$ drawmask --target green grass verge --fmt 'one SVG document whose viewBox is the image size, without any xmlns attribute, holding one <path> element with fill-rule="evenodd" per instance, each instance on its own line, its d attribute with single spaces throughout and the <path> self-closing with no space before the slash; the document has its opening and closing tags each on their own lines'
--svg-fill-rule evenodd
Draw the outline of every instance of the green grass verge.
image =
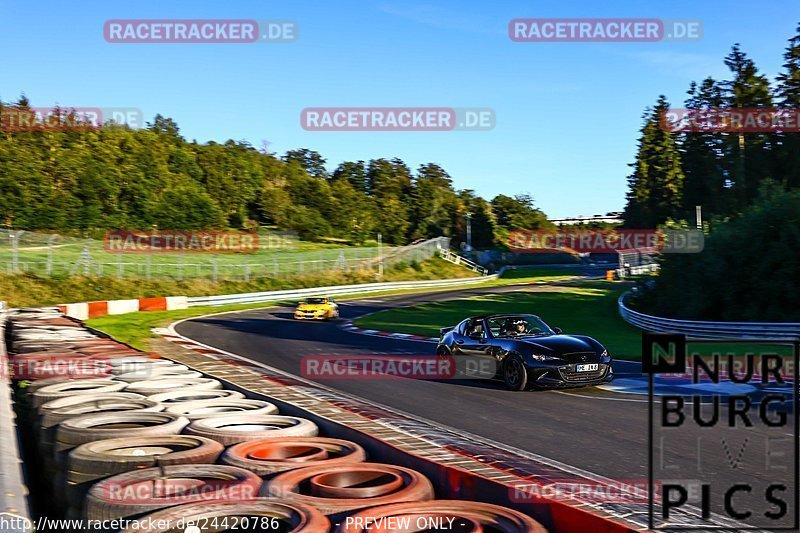
<svg viewBox="0 0 800 533">
<path fill-rule="evenodd" d="M 575 273 L 567 269 L 525 268 L 527 269 L 515 269 L 507 270 L 503 273 L 502 277 L 496 280 L 488 280 L 485 286 L 499 286 L 513 284 L 518 284 L 533 283 L 547 281 L 561 281 L 574 277 Z"/>
<path fill-rule="evenodd" d="M 544 292 L 518 292 L 481 296 L 384 311 L 355 320 L 355 324 L 364 328 L 431 336 L 437 336 L 440 327 L 456 324 L 467 316 L 486 313 L 536 313 L 551 325 L 561 327 L 565 332 L 591 336 L 603 343 L 616 358 L 639 361 L 641 352 L 640 330 L 625 323 L 618 315 L 616 302 L 619 295 L 626 287 L 622 285 L 603 281 L 591 281 L 568 286 L 550 287 Z"/>
<path fill-rule="evenodd" d="M 198 280 L 142 279 L 107 277 L 72 277 L 58 279 L 27 274 L 9 275 L 0 273 L 0 294 L 10 307 L 36 306 L 88 301 L 152 297 L 169 295 L 202 296 L 300 288 L 377 282 L 375 271 L 334 271 L 278 278 L 267 277 L 255 278 L 248 282 L 228 280 L 213 281 L 209 280 Z M 381 281 L 404 281 L 471 277 L 477 274 L 436 257 L 420 262 L 399 264 L 387 269 Z"/>
<path fill-rule="evenodd" d="M 171 323 L 180 320 L 210 314 L 268 307 L 273 304 L 268 301 L 256 304 L 237 304 L 222 306 L 211 306 L 197 307 L 181 310 L 143 312 L 104 316 L 88 320 L 84 322 L 89 326 L 104 332 L 112 336 L 117 340 L 128 344 L 141 350 L 151 351 L 149 340 L 158 337 L 151 332 L 151 328 L 165 327 Z"/>
</svg>

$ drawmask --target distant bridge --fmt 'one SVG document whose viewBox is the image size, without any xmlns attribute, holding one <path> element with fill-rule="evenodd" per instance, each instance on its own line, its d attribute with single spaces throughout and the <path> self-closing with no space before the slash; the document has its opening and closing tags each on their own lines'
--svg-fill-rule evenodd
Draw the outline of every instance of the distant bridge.
<svg viewBox="0 0 800 533">
<path fill-rule="evenodd" d="M 599 215 L 585 216 L 581 215 L 574 217 L 547 219 L 552 223 L 558 225 L 577 225 L 595 222 L 600 223 L 623 223 L 622 212 L 611 212 L 604 215 Z"/>
</svg>

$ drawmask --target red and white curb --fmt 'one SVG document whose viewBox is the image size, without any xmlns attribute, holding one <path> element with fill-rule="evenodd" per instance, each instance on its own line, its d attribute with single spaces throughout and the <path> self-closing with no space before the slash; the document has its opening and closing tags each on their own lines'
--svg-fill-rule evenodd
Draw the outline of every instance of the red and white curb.
<svg viewBox="0 0 800 533">
<path fill-rule="evenodd" d="M 349 332 L 359 334 L 382 337 L 388 337 L 405 340 L 410 340 L 426 342 L 438 342 L 440 337 L 430 337 L 419 335 L 383 331 L 370 329 L 364 329 L 354 325 L 349 319 L 338 326 L 342 329 Z"/>
<path fill-rule="evenodd" d="M 171 297 L 159 297 L 118 300 L 85 302 L 57 305 L 58 309 L 65 315 L 80 320 L 85 320 L 101 316 L 123 314 L 144 311 L 162 311 L 186 309 L 189 303 L 186 296 L 173 296 Z"/>
</svg>

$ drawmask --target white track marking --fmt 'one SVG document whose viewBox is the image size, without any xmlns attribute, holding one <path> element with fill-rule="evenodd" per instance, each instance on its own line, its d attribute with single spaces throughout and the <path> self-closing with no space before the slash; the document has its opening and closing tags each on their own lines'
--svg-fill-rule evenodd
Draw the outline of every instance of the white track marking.
<svg viewBox="0 0 800 533">
<path fill-rule="evenodd" d="M 601 400 L 618 401 L 640 403 L 648 403 L 648 400 L 644 400 L 632 398 L 618 398 L 606 397 L 601 395 L 595 396 L 581 394 L 568 392 L 564 391 L 550 391 L 555 393 L 564 395 L 590 399 L 595 400 Z"/>
</svg>

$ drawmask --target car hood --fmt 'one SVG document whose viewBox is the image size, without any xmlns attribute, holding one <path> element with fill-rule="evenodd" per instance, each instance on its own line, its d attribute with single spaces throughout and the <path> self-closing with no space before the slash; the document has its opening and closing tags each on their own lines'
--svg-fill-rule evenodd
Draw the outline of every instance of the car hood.
<svg viewBox="0 0 800 533">
<path fill-rule="evenodd" d="M 600 353 L 604 348 L 596 341 L 590 337 L 559 334 L 557 335 L 523 337 L 518 340 L 532 347 L 535 353 L 539 353 L 545 355 L 556 355 L 580 352 L 589 352 Z"/>
<path fill-rule="evenodd" d="M 309 312 L 310 311 L 319 311 L 327 309 L 327 304 L 302 304 L 297 306 L 297 310 Z"/>
</svg>

